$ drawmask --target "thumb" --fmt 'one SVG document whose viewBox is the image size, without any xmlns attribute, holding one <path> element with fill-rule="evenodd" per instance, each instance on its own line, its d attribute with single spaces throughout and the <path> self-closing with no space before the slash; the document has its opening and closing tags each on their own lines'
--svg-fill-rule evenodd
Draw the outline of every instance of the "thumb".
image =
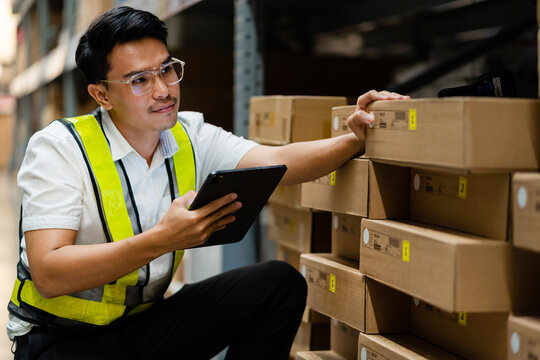
<svg viewBox="0 0 540 360">
<path fill-rule="evenodd" d="M 197 194 L 195 191 L 189 190 L 191 191 L 189 191 L 179 198 L 178 197 L 179 202 L 183 204 L 184 205 L 186 209 L 188 209 L 195 198 Z"/>
</svg>

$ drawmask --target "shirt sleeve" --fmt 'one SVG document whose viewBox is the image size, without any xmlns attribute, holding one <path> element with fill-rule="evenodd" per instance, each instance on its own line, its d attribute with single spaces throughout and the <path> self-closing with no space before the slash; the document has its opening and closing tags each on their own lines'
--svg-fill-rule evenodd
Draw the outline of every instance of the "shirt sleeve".
<svg viewBox="0 0 540 360">
<path fill-rule="evenodd" d="M 84 162 L 82 155 L 74 140 L 62 123 L 56 122 L 33 136 L 30 140 L 18 176 L 18 182 L 22 205 L 22 232 L 33 230 L 56 228 L 78 230 L 79 228 L 83 209 L 82 200 L 84 188 L 81 171 L 87 171 L 83 166 Z"/>
<path fill-rule="evenodd" d="M 202 113 L 188 112 L 181 112 L 179 117 L 187 126 L 189 134 L 193 144 L 196 155 L 197 164 L 199 185 L 204 181 L 210 172 L 218 170 L 235 169 L 238 163 L 247 152 L 260 144 L 255 142 L 233 134 L 219 127 L 204 122 Z"/>
</svg>

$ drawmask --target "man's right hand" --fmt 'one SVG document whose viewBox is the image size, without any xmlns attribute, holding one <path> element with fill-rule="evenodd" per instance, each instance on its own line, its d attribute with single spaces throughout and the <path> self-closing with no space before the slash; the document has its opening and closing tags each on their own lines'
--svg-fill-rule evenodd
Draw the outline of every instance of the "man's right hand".
<svg viewBox="0 0 540 360">
<path fill-rule="evenodd" d="M 203 244 L 209 238 L 212 233 L 223 229 L 229 224 L 236 220 L 232 214 L 242 206 L 240 202 L 236 201 L 237 195 L 232 193 L 222 197 L 196 210 L 187 210 L 197 194 L 193 191 L 190 191 L 182 196 L 174 200 L 167 212 L 160 221 L 154 228 L 158 233 L 162 234 L 162 245 L 166 248 L 166 252 L 194 247 Z"/>
</svg>

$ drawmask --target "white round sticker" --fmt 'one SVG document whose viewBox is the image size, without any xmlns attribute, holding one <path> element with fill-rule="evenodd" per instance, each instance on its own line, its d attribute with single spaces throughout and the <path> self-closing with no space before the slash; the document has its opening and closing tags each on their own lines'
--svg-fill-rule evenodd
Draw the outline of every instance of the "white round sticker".
<svg viewBox="0 0 540 360">
<path fill-rule="evenodd" d="M 420 183 L 420 179 L 419 174 L 415 174 L 413 183 L 414 187 L 414 190 L 417 191 L 419 190 Z"/>
<path fill-rule="evenodd" d="M 514 331 L 511 337 L 511 349 L 513 354 L 517 354 L 519 352 L 520 346 L 520 338 L 518 333 Z"/>
<path fill-rule="evenodd" d="M 517 199 L 519 208 L 522 209 L 526 206 L 527 200 L 527 191 L 525 187 L 523 186 L 521 186 L 518 191 Z"/>
<path fill-rule="evenodd" d="M 302 265 L 301 268 L 301 273 L 303 277 L 306 277 L 306 271 L 307 273 L 306 266 L 307 265 Z"/>
<path fill-rule="evenodd" d="M 415 306 L 419 306 L 420 302 L 420 300 L 418 298 L 414 297 L 413 296 L 413 301 Z"/>
<path fill-rule="evenodd" d="M 360 355 L 361 360 L 367 360 L 367 352 L 365 348 L 366 347 L 362 347 L 361 352 L 361 357 Z"/>
<path fill-rule="evenodd" d="M 366 227 L 363 232 L 363 239 L 365 245 L 366 243 L 366 246 L 369 242 L 369 231 Z"/>
<path fill-rule="evenodd" d="M 335 131 L 337 131 L 339 128 L 339 120 L 338 116 L 335 116 L 333 120 L 333 126 Z"/>
<path fill-rule="evenodd" d="M 339 226 L 339 219 L 337 215 L 334 215 L 333 223 L 334 229 L 336 229 L 337 230 Z"/>
</svg>

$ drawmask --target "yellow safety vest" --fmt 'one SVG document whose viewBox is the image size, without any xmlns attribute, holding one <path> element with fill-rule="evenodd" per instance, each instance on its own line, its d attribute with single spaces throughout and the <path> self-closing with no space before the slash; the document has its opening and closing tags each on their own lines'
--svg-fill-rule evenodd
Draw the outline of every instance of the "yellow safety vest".
<svg viewBox="0 0 540 360">
<path fill-rule="evenodd" d="M 139 284 L 138 270 L 124 276 L 113 283 L 107 284 L 100 288 L 79 292 L 77 296 L 65 295 L 48 299 L 41 296 L 34 286 L 28 269 L 19 261 L 16 281 L 8 308 L 12 314 L 30 322 L 41 324 L 83 324 L 106 325 L 123 316 L 140 312 L 150 308 L 157 299 L 144 303 L 141 298 L 134 304 L 127 301 L 128 290 L 139 289 L 147 284 L 148 280 L 143 284 Z M 93 185 L 97 204 L 107 241 L 119 241 L 134 236 L 134 228 L 125 203 L 121 180 L 112 157 L 106 138 L 95 116 L 85 115 L 61 120 L 68 128 L 79 145 L 88 168 Z M 186 131 L 178 121 L 171 129 L 179 148 L 173 159 L 175 178 L 179 194 L 183 194 L 190 190 L 195 190 L 196 178 L 195 161 L 192 144 Z M 171 279 L 183 256 L 183 250 L 173 252 L 174 259 L 170 275 Z M 172 177 L 169 165 L 166 162 L 170 183 L 171 197 L 174 197 L 174 186 L 171 182 Z"/>
</svg>

